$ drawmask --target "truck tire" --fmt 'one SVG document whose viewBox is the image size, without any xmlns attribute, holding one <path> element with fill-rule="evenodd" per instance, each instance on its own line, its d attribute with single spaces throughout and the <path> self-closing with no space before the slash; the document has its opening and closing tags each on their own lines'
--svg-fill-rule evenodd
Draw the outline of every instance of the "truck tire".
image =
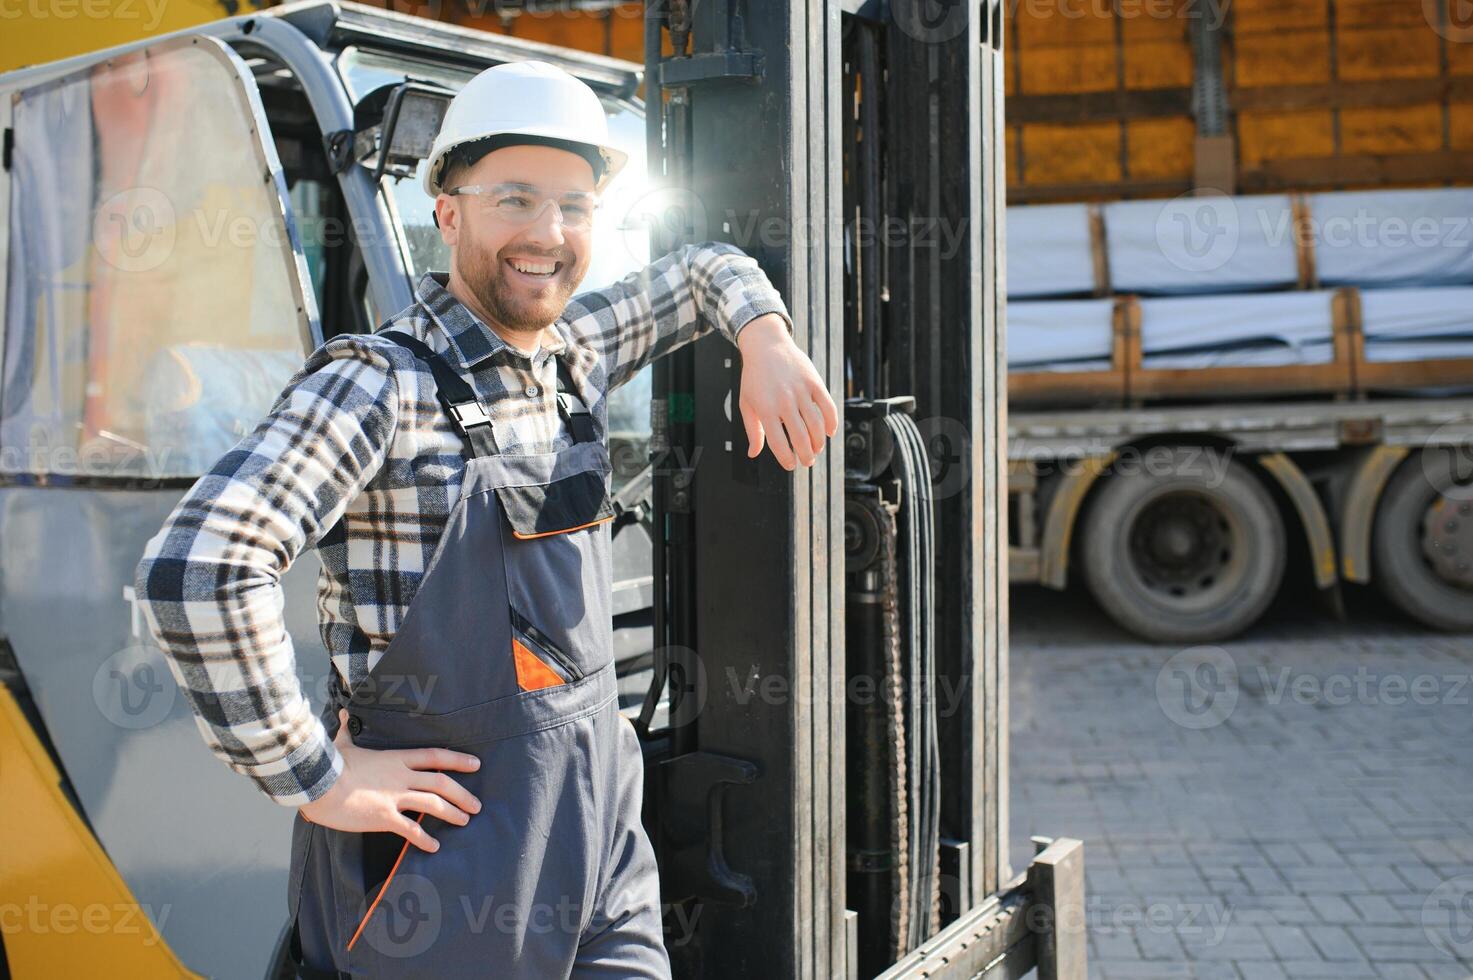
<svg viewBox="0 0 1473 980">
<path fill-rule="evenodd" d="M 1409 616 L 1436 629 L 1453 632 L 1473 632 L 1473 483 L 1456 481 L 1452 453 L 1427 449 L 1409 456 L 1391 477 L 1378 503 L 1372 537 L 1372 578 L 1379 591 Z"/>
<path fill-rule="evenodd" d="M 1221 640 L 1243 631 L 1261 616 L 1278 592 L 1286 563 L 1285 528 L 1279 509 L 1254 474 L 1233 460 L 1215 477 L 1202 451 L 1186 447 L 1158 447 L 1141 453 L 1141 466 L 1108 475 L 1098 489 L 1085 518 L 1082 545 L 1085 579 L 1098 604 L 1120 625 L 1139 636 L 1157 643 L 1197 643 Z"/>
</svg>

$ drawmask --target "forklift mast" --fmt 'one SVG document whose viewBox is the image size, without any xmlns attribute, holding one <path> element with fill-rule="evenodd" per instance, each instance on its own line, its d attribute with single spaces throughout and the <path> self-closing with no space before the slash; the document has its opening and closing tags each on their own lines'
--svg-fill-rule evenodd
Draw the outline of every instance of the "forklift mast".
<svg viewBox="0 0 1473 980">
<path fill-rule="evenodd" d="M 1002 3 L 771 3 L 757 16 L 738 0 L 672 0 L 647 5 L 645 78 L 654 255 L 692 241 L 727 240 L 757 258 L 790 305 L 798 343 L 846 406 L 842 446 L 789 474 L 765 454 L 750 460 L 738 410 L 740 359 L 728 346 L 695 344 L 656 365 L 651 453 L 655 463 L 655 674 L 641 719 L 650 768 L 645 810 L 662 864 L 668 945 L 679 976 L 808 977 L 899 975 L 1016 976 L 1038 964 L 1044 976 L 1083 977 L 1083 936 L 1024 926 L 1025 913 L 1083 885 L 1080 843 L 1058 840 L 1017 880 L 1007 864 L 1007 630 L 1003 192 Z M 653 705 L 669 696 L 669 727 L 650 731 Z"/>
</svg>

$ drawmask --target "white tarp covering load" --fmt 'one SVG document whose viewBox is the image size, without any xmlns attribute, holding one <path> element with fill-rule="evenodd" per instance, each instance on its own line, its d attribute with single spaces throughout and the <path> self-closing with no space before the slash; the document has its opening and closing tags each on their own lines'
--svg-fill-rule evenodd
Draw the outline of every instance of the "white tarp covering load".
<svg viewBox="0 0 1473 980">
<path fill-rule="evenodd" d="M 1141 295 L 1143 366 L 1166 368 L 1311 364 L 1332 361 L 1330 293 L 1338 285 L 1361 288 L 1366 359 L 1385 362 L 1473 356 L 1473 187 L 1321 193 L 1306 196 L 1308 227 L 1296 232 L 1291 198 L 1285 195 L 1207 196 L 1109 203 L 1102 211 L 1110 293 Z M 1008 208 L 1009 296 L 1030 302 L 1009 305 L 1009 366 L 1015 370 L 1081 370 L 1104 365 L 1110 346 L 1108 300 L 1042 300 L 1087 292 L 1094 287 L 1087 206 L 1080 204 Z M 1320 291 L 1296 290 L 1300 280 L 1300 231 L 1306 232 Z"/>
<path fill-rule="evenodd" d="M 1150 295 L 1210 294 L 1291 288 L 1299 282 L 1299 259 L 1290 198 L 1285 195 L 1183 196 L 1172 199 L 1111 202 L 1102 209 L 1110 292 Z M 1307 195 L 1309 234 L 1319 284 L 1377 287 L 1473 285 L 1473 188 L 1431 188 L 1403 190 L 1332 192 Z M 1015 298 L 1062 297 L 1093 293 L 1095 286 L 1087 205 L 1080 204 L 1014 206 L 1007 209 L 1008 294 Z"/>
<path fill-rule="evenodd" d="M 1318 291 L 1218 296 L 1141 299 L 1142 364 L 1147 368 L 1185 368 L 1317 364 L 1333 360 L 1332 291 Z"/>
<path fill-rule="evenodd" d="M 1071 371 L 1104 370 L 1110 368 L 1113 343 L 1113 300 L 1090 300 L 1012 302 L 1007 303 L 1007 349 L 1009 369 L 1029 371 Z"/>
<path fill-rule="evenodd" d="M 1006 211 L 1007 269 L 1008 295 L 1013 298 L 1057 297 L 1092 293 L 1096 287 L 1091 246 L 1088 207 L 1082 204 L 1011 206 Z"/>
<path fill-rule="evenodd" d="M 1473 357 L 1473 287 L 1442 287 L 1444 288 L 1365 290 L 1360 293 L 1366 360 L 1384 362 Z"/>
<path fill-rule="evenodd" d="M 1318 278 L 1322 285 L 1353 285 L 1365 287 L 1473 285 L 1473 188 L 1433 188 L 1424 189 L 1323 193 L 1308 196 Z"/>
<path fill-rule="evenodd" d="M 1235 292 L 1283 288 L 1297 284 L 1299 276 L 1290 198 L 1282 195 L 1239 196 L 1207 195 L 1169 199 L 1113 202 L 1103 209 L 1111 287 L 1117 292 L 1169 295 Z M 1015 261 L 1010 242 L 1008 262 Z"/>
</svg>

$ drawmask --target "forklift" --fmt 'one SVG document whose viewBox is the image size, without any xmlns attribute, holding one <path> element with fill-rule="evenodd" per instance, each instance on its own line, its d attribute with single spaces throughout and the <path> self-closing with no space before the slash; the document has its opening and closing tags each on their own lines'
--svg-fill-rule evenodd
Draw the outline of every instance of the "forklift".
<svg viewBox="0 0 1473 980">
<path fill-rule="evenodd" d="M 414 279 L 446 258 L 414 178 L 454 90 L 485 66 L 533 57 L 567 68 L 597 90 L 631 162 L 609 193 L 586 288 L 600 286 L 685 243 L 722 239 L 754 256 L 786 299 L 802 345 L 843 404 L 843 447 L 797 473 L 745 454 L 735 350 L 709 339 L 686 346 L 614 395 L 609 411 L 616 505 L 614 616 L 622 708 L 639 733 L 646 759 L 645 821 L 659 858 L 667 943 L 676 977 L 1086 977 L 1082 843 L 1035 837 L 1036 856 L 1019 872 L 1008 864 L 1006 364 L 1003 349 L 1003 4 L 946 7 L 876 0 L 770 4 L 757 16 L 735 0 L 647 4 L 643 66 L 342 2 L 310 0 L 0 77 L 0 290 L 6 312 L 0 404 L 0 788 L 11 830 L 0 841 L 0 975 L 287 977 L 286 878 L 290 816 L 212 758 L 127 589 L 143 546 L 187 489 L 262 416 L 307 352 L 342 332 L 365 332 L 411 302 Z M 314 624 L 317 558 L 307 551 L 281 579 L 300 681 L 319 708 L 331 669 Z"/>
</svg>

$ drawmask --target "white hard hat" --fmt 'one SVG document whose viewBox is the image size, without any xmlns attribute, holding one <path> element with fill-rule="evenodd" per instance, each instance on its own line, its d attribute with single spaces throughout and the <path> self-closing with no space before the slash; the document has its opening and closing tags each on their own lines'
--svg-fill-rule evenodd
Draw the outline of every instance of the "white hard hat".
<svg viewBox="0 0 1473 980">
<path fill-rule="evenodd" d="M 448 153 L 458 146 L 495 136 L 514 135 L 565 141 L 595 151 L 604 163 L 595 188 L 600 192 L 627 161 L 627 154 L 608 143 L 607 115 L 596 93 L 584 82 L 564 70 L 546 62 L 524 61 L 498 65 L 476 74 L 451 101 L 424 170 L 423 187 L 432 198 L 442 192 L 440 183 Z"/>
</svg>

